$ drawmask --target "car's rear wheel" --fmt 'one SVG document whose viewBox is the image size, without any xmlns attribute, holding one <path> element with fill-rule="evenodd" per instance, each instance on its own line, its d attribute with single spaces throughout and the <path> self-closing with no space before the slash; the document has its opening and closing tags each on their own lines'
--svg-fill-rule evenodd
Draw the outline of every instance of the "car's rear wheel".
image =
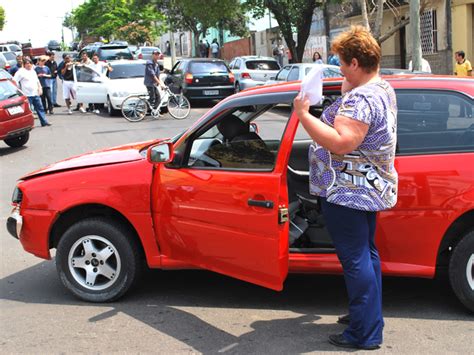
<svg viewBox="0 0 474 355">
<path fill-rule="evenodd" d="M 5 139 L 4 141 L 8 146 L 13 147 L 20 147 L 26 144 L 29 139 L 29 132 L 28 132 L 16 137 Z"/>
<path fill-rule="evenodd" d="M 471 231 L 466 234 L 456 246 L 452 254 L 449 265 L 449 277 L 452 288 L 459 300 L 470 310 L 474 312 L 474 231 Z"/>
<path fill-rule="evenodd" d="M 57 249 L 56 258 L 56 265 L 59 276 L 65 287 L 80 299 L 91 302 L 108 302 L 113 301 L 123 296 L 137 278 L 139 271 L 140 257 L 139 251 L 134 242 L 133 237 L 126 228 L 117 223 L 112 223 L 106 219 L 98 218 L 91 218 L 76 223 L 69 228 L 60 239 Z"/>
</svg>

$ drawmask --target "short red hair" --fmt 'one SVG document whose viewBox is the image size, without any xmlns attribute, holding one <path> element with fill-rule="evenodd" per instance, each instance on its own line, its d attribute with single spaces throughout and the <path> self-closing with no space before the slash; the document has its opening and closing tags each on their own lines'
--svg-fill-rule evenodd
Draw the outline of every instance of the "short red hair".
<svg viewBox="0 0 474 355">
<path fill-rule="evenodd" d="M 381 58 L 381 48 L 370 32 L 365 27 L 358 25 L 360 26 L 351 26 L 350 30 L 346 31 L 342 33 L 334 39 L 331 45 L 331 50 L 339 55 L 340 58 L 346 63 L 350 63 L 353 58 L 357 59 L 360 67 L 369 73 L 378 70 Z"/>
</svg>

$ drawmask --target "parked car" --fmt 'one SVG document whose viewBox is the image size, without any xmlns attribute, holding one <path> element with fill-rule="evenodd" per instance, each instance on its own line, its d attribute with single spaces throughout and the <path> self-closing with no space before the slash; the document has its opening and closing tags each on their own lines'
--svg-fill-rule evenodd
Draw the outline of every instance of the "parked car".
<svg viewBox="0 0 474 355">
<path fill-rule="evenodd" d="M 110 45 L 129 46 L 128 42 L 123 40 L 114 40 L 108 43 Z"/>
<path fill-rule="evenodd" d="M 113 116 L 120 110 L 123 100 L 128 96 L 132 94 L 147 95 L 147 90 L 144 84 L 144 77 L 146 61 L 140 60 L 121 60 L 112 62 L 113 71 L 109 72 L 107 76 L 96 72 L 89 67 L 80 65 L 74 66 L 74 78 L 77 98 L 78 102 L 100 104 L 106 104 L 109 115 Z"/>
<path fill-rule="evenodd" d="M 280 65 L 275 59 L 270 57 L 250 56 L 241 56 L 233 59 L 229 65 L 230 68 L 235 77 L 235 93 L 245 89 L 257 86 L 264 85 L 266 81 L 275 76 L 280 69 Z"/>
<path fill-rule="evenodd" d="M 174 93 L 178 93 L 182 92 L 188 99 L 222 99 L 231 95 L 234 93 L 234 76 L 224 61 L 219 59 L 193 58 L 183 58 L 176 63 L 167 77 L 166 82 Z"/>
<path fill-rule="evenodd" d="M 13 78 L 11 74 L 7 71 L 4 69 L 0 68 L 0 80 L 9 79 L 7 80 L 12 80 Z"/>
<path fill-rule="evenodd" d="M 315 66 L 319 65 L 323 65 L 324 68 L 323 73 L 323 78 L 339 78 L 343 76 L 338 66 L 324 64 L 306 63 L 301 63 L 299 64 L 293 64 L 285 65 L 277 74 L 277 75 L 266 82 L 265 85 L 268 85 L 285 82 L 298 80 L 302 80 Z M 323 96 L 320 105 L 317 106 L 324 109 L 333 103 L 340 95 L 331 95 L 327 94 Z"/>
<path fill-rule="evenodd" d="M 14 52 L 1 52 L 0 55 L 0 68 L 7 70 L 9 70 L 9 69 L 17 64 L 16 55 Z"/>
<path fill-rule="evenodd" d="M 394 68 L 380 68 L 379 73 L 381 75 L 405 75 L 422 74 L 426 74 L 424 75 L 431 74 L 426 72 L 420 71 L 414 71 L 406 69 Z"/>
<path fill-rule="evenodd" d="M 307 153 L 312 140 L 302 128 L 295 113 L 275 106 L 291 102 L 300 90 L 300 83 L 291 83 L 249 89 L 220 102 L 189 128 L 172 138 L 136 143 L 89 153 L 53 164 L 21 177 L 14 190 L 12 204 L 14 208 L 7 222 L 8 231 L 20 241 L 25 250 L 41 258 L 51 259 L 50 249 L 56 248 L 56 264 L 61 281 L 68 290 L 81 299 L 94 302 L 108 302 L 119 298 L 132 286 L 144 258 L 149 267 L 165 269 L 203 268 L 276 290 L 281 290 L 288 272 L 305 273 L 341 273 L 342 269 L 318 209 L 318 202 L 308 193 L 309 165 Z M 453 291 L 467 308 L 474 311 L 474 136 L 472 112 L 474 108 L 474 79 L 451 77 L 417 77 L 389 78 L 397 94 L 399 127 L 397 155 L 395 163 L 399 177 L 398 202 L 394 208 L 379 213 L 376 237 L 383 275 L 432 278 L 447 269 Z M 340 90 L 342 79 L 328 79 L 324 84 L 324 92 Z M 430 125 L 441 113 L 449 120 L 446 126 Z M 444 109 L 432 105 L 440 96 L 447 101 Z M 297 223 L 307 222 L 296 232 L 289 222 Z"/>
<path fill-rule="evenodd" d="M 139 59 L 136 57 L 136 53 L 138 50 L 140 48 L 136 45 L 128 45 L 128 46 L 134 57 L 134 59 Z"/>
<path fill-rule="evenodd" d="M 128 46 L 110 44 L 104 45 L 106 44 L 95 44 L 84 47 L 79 53 L 77 58 L 81 58 L 83 52 L 87 52 L 90 59 L 94 53 L 97 53 L 99 57 L 99 60 L 104 61 L 109 61 L 122 59 L 133 60 L 133 55 Z"/>
<path fill-rule="evenodd" d="M 22 54 L 22 50 L 20 46 L 16 44 L 0 44 L 0 52 L 14 52 L 16 56 Z"/>
<path fill-rule="evenodd" d="M 140 47 L 135 53 L 136 59 L 151 60 L 153 51 L 159 51 L 160 55 L 158 61 L 159 66 L 160 64 L 160 69 L 163 70 L 164 68 L 164 56 L 159 47 Z"/>
<path fill-rule="evenodd" d="M 71 51 L 77 51 L 79 48 L 79 42 L 75 41 L 71 42 L 69 47 Z"/>
<path fill-rule="evenodd" d="M 61 46 L 60 42 L 59 42 L 55 40 L 50 40 L 47 45 L 48 50 L 53 51 L 59 51 L 61 50 Z"/>
<path fill-rule="evenodd" d="M 11 80 L 11 76 L 3 70 L 0 70 L 0 140 L 3 140 L 9 147 L 20 147 L 27 143 L 29 139 L 29 132 L 34 128 L 34 118 L 28 103 L 28 99 Z"/>
</svg>

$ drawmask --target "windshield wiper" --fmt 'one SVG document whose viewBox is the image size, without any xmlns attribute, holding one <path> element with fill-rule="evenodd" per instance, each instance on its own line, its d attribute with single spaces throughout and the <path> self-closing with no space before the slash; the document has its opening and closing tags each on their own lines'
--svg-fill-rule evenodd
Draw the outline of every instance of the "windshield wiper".
<svg viewBox="0 0 474 355">
<path fill-rule="evenodd" d="M 9 99 L 15 97 L 20 95 L 17 93 L 13 93 L 15 94 L 12 94 L 5 99 Z"/>
</svg>

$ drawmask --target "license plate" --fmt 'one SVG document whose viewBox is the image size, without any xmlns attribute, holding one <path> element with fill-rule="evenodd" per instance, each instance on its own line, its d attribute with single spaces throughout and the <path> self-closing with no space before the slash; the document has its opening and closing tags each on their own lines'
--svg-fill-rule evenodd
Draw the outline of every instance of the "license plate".
<svg viewBox="0 0 474 355">
<path fill-rule="evenodd" d="M 210 95 L 217 95 L 219 94 L 219 90 L 205 90 L 203 91 L 204 95 L 212 96 Z"/>
<path fill-rule="evenodd" d="M 10 115 L 14 115 L 16 114 L 23 113 L 24 111 L 24 110 L 22 106 L 16 106 L 8 108 L 8 111 Z"/>
</svg>

